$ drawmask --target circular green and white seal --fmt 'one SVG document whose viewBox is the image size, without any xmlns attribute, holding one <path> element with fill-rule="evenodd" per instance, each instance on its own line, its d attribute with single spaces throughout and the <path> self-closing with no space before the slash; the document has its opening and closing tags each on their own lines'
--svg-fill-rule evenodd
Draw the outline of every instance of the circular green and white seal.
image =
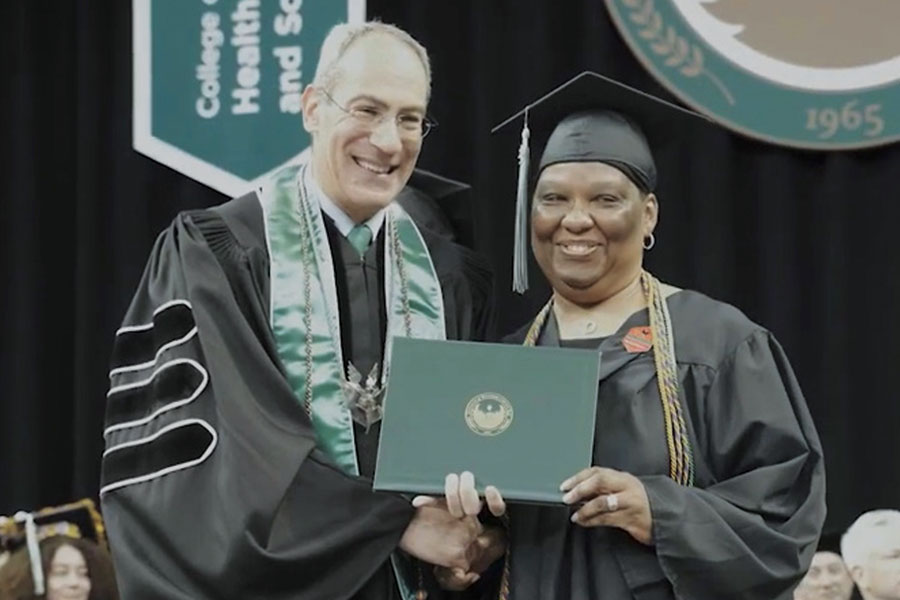
<svg viewBox="0 0 900 600">
<path fill-rule="evenodd" d="M 472 397 L 467 404 L 464 413 L 465 421 L 468 427 L 476 434 L 486 436 L 493 436 L 498 435 L 505 431 L 513 421 L 514 412 L 512 405 L 507 398 L 500 394 L 492 392 L 485 392 Z"/>
<path fill-rule="evenodd" d="M 900 138 L 900 38 L 895 31 L 900 19 L 900 2 L 888 0 L 605 0 L 614 23 L 635 55 L 658 80 L 685 103 L 735 131 L 762 140 L 793 147 L 824 150 L 862 148 L 890 143 Z"/>
</svg>

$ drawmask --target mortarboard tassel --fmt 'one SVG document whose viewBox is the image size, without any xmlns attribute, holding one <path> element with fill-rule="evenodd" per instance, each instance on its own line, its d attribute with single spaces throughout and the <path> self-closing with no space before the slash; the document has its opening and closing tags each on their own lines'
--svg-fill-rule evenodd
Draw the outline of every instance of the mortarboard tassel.
<svg viewBox="0 0 900 600">
<path fill-rule="evenodd" d="M 526 107 L 520 145 L 518 152 L 518 169 L 514 240 L 513 267 L 513 289 L 516 293 L 523 294 L 528 288 L 528 266 L 527 257 L 528 237 L 527 233 L 528 187 L 528 179 L 530 156 L 529 140 L 530 132 L 528 125 L 528 112 Z"/>
<path fill-rule="evenodd" d="M 34 518 L 31 513 L 21 511 L 14 516 L 15 520 L 25 522 L 26 541 L 31 567 L 34 591 L 36 596 L 42 596 L 45 592 L 45 582 L 41 555 Z"/>
</svg>

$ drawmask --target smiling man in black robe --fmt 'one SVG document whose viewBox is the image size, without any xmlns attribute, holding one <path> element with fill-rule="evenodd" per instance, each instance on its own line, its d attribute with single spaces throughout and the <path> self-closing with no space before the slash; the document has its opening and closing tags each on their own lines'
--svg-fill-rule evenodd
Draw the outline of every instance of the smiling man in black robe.
<svg viewBox="0 0 900 600">
<path fill-rule="evenodd" d="M 315 81 L 303 93 L 303 124 L 314 140 L 309 158 L 270 177 L 258 190 L 214 209 L 184 213 L 159 238 L 115 344 L 107 406 L 101 496 L 120 587 L 124 598 L 196 598 L 411 599 L 429 587 L 430 570 L 418 562 L 462 568 L 470 563 L 481 526 L 472 518 L 458 519 L 438 507 L 413 508 L 405 497 L 371 491 L 379 431 L 381 390 L 388 374 L 391 339 L 398 335 L 440 339 L 484 339 L 490 320 L 490 274 L 476 255 L 418 226 L 394 200 L 412 174 L 429 122 L 425 114 L 430 88 L 430 70 L 426 51 L 406 33 L 390 25 L 370 24 L 336 27 L 324 42 Z"/>
</svg>

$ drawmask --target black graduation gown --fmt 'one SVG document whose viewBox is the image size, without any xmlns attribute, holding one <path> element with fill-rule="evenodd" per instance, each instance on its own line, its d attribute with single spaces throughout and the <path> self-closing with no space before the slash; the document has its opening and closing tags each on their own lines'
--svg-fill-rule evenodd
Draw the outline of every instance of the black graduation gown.
<svg viewBox="0 0 900 600">
<path fill-rule="evenodd" d="M 586 528 L 570 523 L 568 508 L 516 505 L 510 507 L 511 600 L 552 599 L 651 600 L 787 600 L 811 561 L 825 516 L 823 457 L 819 439 L 788 360 L 774 337 L 732 307 L 692 291 L 681 291 L 667 298 L 674 332 L 679 380 L 687 410 L 695 464 L 695 487 L 682 487 L 669 478 L 663 416 L 651 352 L 628 353 L 621 341 L 630 328 L 649 324 L 646 309 L 631 316 L 617 333 L 603 340 L 593 464 L 629 472 L 641 478 L 648 494 L 653 522 L 653 546 L 642 545 L 619 528 Z M 539 344 L 560 345 L 555 320 L 550 317 Z M 527 327 L 506 338 L 507 343 L 523 343 Z"/>
<path fill-rule="evenodd" d="M 372 491 L 369 479 L 345 475 L 316 446 L 316 437 L 305 412 L 286 381 L 269 324 L 269 271 L 262 212 L 252 193 L 213 209 L 180 214 L 158 239 L 115 344 L 112 369 L 147 363 L 148 368 L 118 376 L 115 381 L 140 382 L 159 370 L 149 385 L 122 386 L 107 401 L 106 426 L 147 419 L 147 424 L 109 433 L 106 445 L 120 448 L 104 456 L 102 468 L 102 504 L 122 597 L 143 599 L 256 598 L 339 599 L 353 597 L 393 552 L 413 512 L 406 498 Z M 491 276 L 479 258 L 463 248 L 423 230 L 442 288 L 449 339 L 483 339 L 490 327 Z"/>
</svg>

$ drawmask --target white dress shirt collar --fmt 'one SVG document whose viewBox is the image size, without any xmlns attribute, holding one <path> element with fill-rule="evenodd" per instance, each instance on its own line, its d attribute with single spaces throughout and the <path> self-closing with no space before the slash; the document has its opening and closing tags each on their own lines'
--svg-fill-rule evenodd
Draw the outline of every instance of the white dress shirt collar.
<svg viewBox="0 0 900 600">
<path fill-rule="evenodd" d="M 352 218 L 348 215 L 330 198 L 324 193 L 316 181 L 311 166 L 306 171 L 306 187 L 310 194 L 320 206 L 323 211 L 330 217 L 341 234 L 346 237 L 357 224 Z M 386 209 L 381 209 L 363 223 L 369 227 L 373 240 L 377 237 L 384 222 Z"/>
</svg>

